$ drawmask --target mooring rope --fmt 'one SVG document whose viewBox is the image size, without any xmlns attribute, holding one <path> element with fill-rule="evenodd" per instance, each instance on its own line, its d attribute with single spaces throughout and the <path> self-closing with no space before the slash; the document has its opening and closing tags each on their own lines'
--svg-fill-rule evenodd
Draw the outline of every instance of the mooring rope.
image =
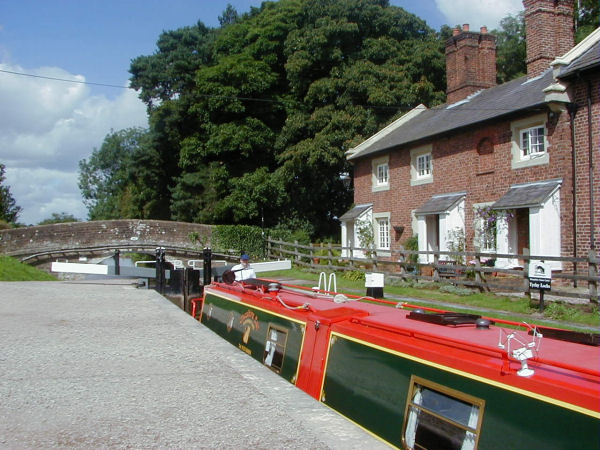
<svg viewBox="0 0 600 450">
<path fill-rule="evenodd" d="M 290 310 L 311 310 L 310 304 L 308 303 L 304 303 L 303 305 L 297 306 L 291 306 L 287 304 L 282 300 L 280 296 L 276 296 L 276 298 L 281 304 L 281 305 Z"/>
</svg>

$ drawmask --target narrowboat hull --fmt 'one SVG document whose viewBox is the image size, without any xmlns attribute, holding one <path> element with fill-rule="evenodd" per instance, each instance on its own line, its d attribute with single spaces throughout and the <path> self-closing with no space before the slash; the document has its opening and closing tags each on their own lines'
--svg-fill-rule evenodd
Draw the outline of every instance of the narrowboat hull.
<svg viewBox="0 0 600 450">
<path fill-rule="evenodd" d="M 200 312 L 201 322 L 232 344 L 315 398 L 390 445 L 399 448 L 412 448 L 416 443 L 428 448 L 600 448 L 600 353 L 596 347 L 544 338 L 536 356 L 527 361 L 531 375 L 519 376 L 523 363 L 501 343 L 503 338 L 511 334 L 522 342 L 531 338 L 526 332 L 504 331 L 493 325 L 479 328 L 472 325 L 447 326 L 411 320 L 409 310 L 351 300 L 346 296 L 306 291 L 256 280 L 249 283 L 216 283 L 206 286 Z M 534 347 L 528 342 L 524 348 Z"/>
</svg>

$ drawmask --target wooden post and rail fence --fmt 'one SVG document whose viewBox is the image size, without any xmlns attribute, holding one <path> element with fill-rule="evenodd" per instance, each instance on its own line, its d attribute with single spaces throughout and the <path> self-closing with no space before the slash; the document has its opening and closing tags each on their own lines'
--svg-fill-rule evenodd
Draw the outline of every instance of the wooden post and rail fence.
<svg viewBox="0 0 600 450">
<path fill-rule="evenodd" d="M 597 304 L 599 275 L 598 268 L 599 256 L 595 250 L 589 250 L 587 257 L 562 257 L 539 255 L 530 255 L 527 249 L 520 255 L 478 252 L 396 250 L 375 251 L 357 247 L 353 248 L 330 244 L 310 245 L 267 239 L 267 258 L 278 259 L 291 259 L 294 264 L 317 271 L 355 271 L 383 273 L 386 277 L 407 280 L 448 283 L 491 292 L 521 292 L 528 296 L 537 290 L 530 288 L 528 273 L 530 261 L 560 261 L 564 270 L 552 272 L 552 295 L 563 297 L 584 299 Z M 521 266 L 517 268 L 496 268 L 492 262 L 503 259 L 519 260 Z M 426 255 L 432 262 L 418 263 L 419 255 Z M 356 255 L 370 255 L 362 258 L 341 255 Z"/>
</svg>

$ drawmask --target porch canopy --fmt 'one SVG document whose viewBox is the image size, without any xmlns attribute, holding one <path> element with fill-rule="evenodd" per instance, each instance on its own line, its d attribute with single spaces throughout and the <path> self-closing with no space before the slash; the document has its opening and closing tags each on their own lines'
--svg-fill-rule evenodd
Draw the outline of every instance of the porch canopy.
<svg viewBox="0 0 600 450">
<path fill-rule="evenodd" d="M 350 221 L 354 220 L 370 208 L 372 207 L 372 202 L 367 204 L 363 204 L 357 205 L 342 215 L 339 219 L 341 222 Z"/>
<path fill-rule="evenodd" d="M 496 210 L 541 207 L 548 199 L 561 185 L 562 179 L 551 180 L 531 183 L 517 184 L 510 187 L 506 194 L 496 201 L 491 207 Z"/>
<path fill-rule="evenodd" d="M 427 215 L 442 214 L 451 210 L 466 196 L 466 192 L 458 192 L 460 193 L 437 194 L 433 196 L 419 208 L 415 210 L 415 215 Z"/>
</svg>

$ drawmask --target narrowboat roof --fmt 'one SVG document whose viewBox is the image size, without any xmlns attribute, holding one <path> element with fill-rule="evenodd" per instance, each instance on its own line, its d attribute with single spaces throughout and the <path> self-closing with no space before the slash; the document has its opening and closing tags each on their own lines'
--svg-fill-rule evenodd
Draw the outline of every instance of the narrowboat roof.
<svg viewBox="0 0 600 450">
<path fill-rule="evenodd" d="M 365 297 L 359 298 L 290 286 L 267 280 L 248 280 L 247 282 L 234 284 L 216 283 L 205 287 L 206 292 L 270 311 L 306 323 L 318 323 L 329 328 L 333 334 L 434 366 L 527 395 L 535 396 L 567 407 L 580 408 L 589 414 L 600 417 L 600 352 L 598 347 L 546 337 L 537 338 L 528 333 L 528 329 L 518 330 L 493 325 L 479 327 L 467 317 L 464 321 L 455 318 L 444 326 L 439 319 L 429 321 L 413 320 L 418 315 L 409 304 L 389 305 L 365 301 Z M 518 376 L 522 364 L 515 355 L 518 349 L 531 349 L 534 354 L 526 363 L 535 372 L 530 376 Z"/>
</svg>

